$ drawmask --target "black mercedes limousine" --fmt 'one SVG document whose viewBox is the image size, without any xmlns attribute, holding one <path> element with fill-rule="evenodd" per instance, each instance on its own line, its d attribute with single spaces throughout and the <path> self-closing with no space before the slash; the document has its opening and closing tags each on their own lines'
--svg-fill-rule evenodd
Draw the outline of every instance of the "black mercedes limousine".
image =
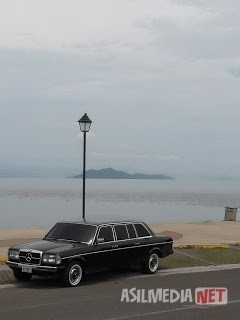
<svg viewBox="0 0 240 320">
<path fill-rule="evenodd" d="M 15 278 L 20 281 L 26 281 L 31 279 L 32 275 L 47 276 L 52 275 L 56 275 L 68 286 L 77 286 L 80 282 L 84 273 L 108 268 L 116 266 L 120 267 L 125 266 L 140 266 L 145 273 L 155 273 L 159 266 L 159 258 L 163 258 L 173 253 L 172 247 L 173 241 L 171 237 L 165 236 L 156 236 L 152 230 L 145 223 L 138 221 L 130 221 L 126 222 L 107 222 L 101 223 L 97 222 L 59 222 L 48 232 L 42 240 L 22 244 L 11 247 L 8 252 L 8 261 L 5 263 L 13 270 Z"/>
</svg>

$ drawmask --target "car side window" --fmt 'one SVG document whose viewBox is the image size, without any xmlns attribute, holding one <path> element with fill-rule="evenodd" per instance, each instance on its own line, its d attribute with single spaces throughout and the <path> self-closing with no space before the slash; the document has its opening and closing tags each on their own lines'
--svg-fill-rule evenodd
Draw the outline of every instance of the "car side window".
<svg viewBox="0 0 240 320">
<path fill-rule="evenodd" d="M 127 230 L 125 225 L 115 225 L 114 227 L 117 239 L 118 240 L 124 240 L 129 239 Z"/>
<path fill-rule="evenodd" d="M 149 231 L 145 228 L 145 226 L 140 223 L 136 223 L 134 224 L 138 237 L 143 237 L 150 236 L 150 235 Z"/>
<path fill-rule="evenodd" d="M 127 227 L 128 232 L 130 240 L 131 239 L 136 238 L 136 235 L 135 230 L 132 224 L 128 224 Z"/>
<path fill-rule="evenodd" d="M 110 226 L 103 226 L 102 228 L 101 226 L 98 234 L 98 239 L 101 238 L 105 239 L 104 240 L 104 242 L 109 242 L 114 240 L 112 229 L 112 227 Z"/>
</svg>

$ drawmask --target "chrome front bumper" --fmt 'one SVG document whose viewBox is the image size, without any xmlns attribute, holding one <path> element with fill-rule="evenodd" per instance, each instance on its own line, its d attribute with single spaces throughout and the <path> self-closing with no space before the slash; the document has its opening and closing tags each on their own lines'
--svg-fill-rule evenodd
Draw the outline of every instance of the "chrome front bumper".
<svg viewBox="0 0 240 320">
<path fill-rule="evenodd" d="M 8 261 L 6 261 L 6 264 L 11 268 L 22 268 L 24 266 L 31 267 L 33 271 L 50 272 L 54 273 L 61 269 L 61 268 L 54 266 L 47 266 L 35 265 L 16 262 Z"/>
</svg>

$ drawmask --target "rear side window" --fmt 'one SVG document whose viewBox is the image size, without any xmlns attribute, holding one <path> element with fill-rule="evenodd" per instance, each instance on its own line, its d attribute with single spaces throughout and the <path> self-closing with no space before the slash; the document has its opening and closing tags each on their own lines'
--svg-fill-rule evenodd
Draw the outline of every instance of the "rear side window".
<svg viewBox="0 0 240 320">
<path fill-rule="evenodd" d="M 128 232 L 129 236 L 130 239 L 135 238 L 136 238 L 136 235 L 135 230 L 132 224 L 128 224 L 127 227 Z"/>
<path fill-rule="evenodd" d="M 126 227 L 125 225 L 115 225 L 114 227 L 116 234 L 117 240 L 122 240 L 129 239 Z"/>
<path fill-rule="evenodd" d="M 134 224 L 138 237 L 143 237 L 150 236 L 150 235 L 149 231 L 145 228 L 145 226 L 139 223 L 135 223 L 137 224 Z"/>
<path fill-rule="evenodd" d="M 113 236 L 112 227 L 110 226 L 104 226 L 106 227 L 101 227 L 98 235 L 98 238 L 104 238 L 104 242 L 109 242 L 114 240 Z"/>
</svg>

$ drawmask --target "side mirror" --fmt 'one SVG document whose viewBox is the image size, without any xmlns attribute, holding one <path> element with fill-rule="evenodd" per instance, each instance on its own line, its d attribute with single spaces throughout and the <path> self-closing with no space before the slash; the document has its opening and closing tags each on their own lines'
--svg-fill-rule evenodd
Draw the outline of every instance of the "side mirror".
<svg viewBox="0 0 240 320">
<path fill-rule="evenodd" d="M 97 244 L 105 243 L 104 242 L 105 239 L 103 238 L 98 238 L 97 240 Z"/>
</svg>

